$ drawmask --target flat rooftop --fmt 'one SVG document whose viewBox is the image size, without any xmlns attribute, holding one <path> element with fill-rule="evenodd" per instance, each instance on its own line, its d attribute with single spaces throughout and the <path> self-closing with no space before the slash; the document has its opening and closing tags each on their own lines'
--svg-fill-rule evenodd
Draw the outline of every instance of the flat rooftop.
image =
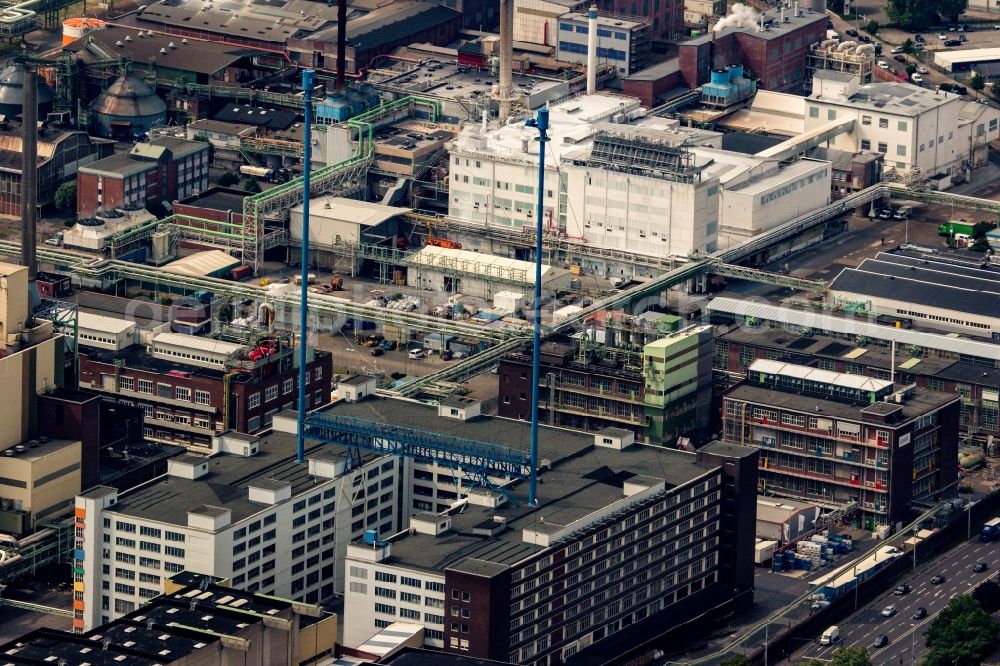
<svg viewBox="0 0 1000 666">
<path fill-rule="evenodd" d="M 892 357 L 889 348 L 872 345 L 860 347 L 851 342 L 816 334 L 805 337 L 777 328 L 766 329 L 738 327 L 718 336 L 717 340 L 751 344 L 781 353 L 776 360 L 808 365 L 813 357 L 853 363 L 888 370 L 892 368 Z M 943 376 L 942 371 L 958 363 L 954 360 L 931 356 L 914 357 L 909 354 L 910 347 L 897 345 L 895 367 L 898 372 L 918 375 Z"/>
<path fill-rule="evenodd" d="M 800 16 L 794 16 L 793 10 L 789 9 L 785 10 L 784 15 L 788 20 L 785 24 L 781 22 L 781 14 L 779 8 L 772 8 L 763 12 L 765 23 L 769 25 L 767 30 L 760 30 L 760 12 L 756 12 L 758 19 L 754 25 L 738 24 L 715 30 L 714 37 L 716 39 L 731 34 L 740 33 L 764 40 L 770 40 L 787 36 L 790 32 L 821 22 L 826 23 L 827 17 L 825 12 L 816 12 L 803 8 Z M 712 41 L 714 35 L 707 33 L 682 44 L 688 44 L 692 43 L 699 44 Z"/>
<path fill-rule="evenodd" d="M 810 101 L 834 103 L 877 112 L 916 117 L 924 112 L 959 99 L 958 95 L 933 90 L 902 82 L 873 83 L 860 86 L 848 96 L 835 95 L 825 96 L 814 94 L 807 98 Z"/>
<path fill-rule="evenodd" d="M 199 510 L 206 505 L 224 507 L 232 511 L 232 521 L 237 522 L 268 508 L 249 500 L 248 487 L 259 481 L 275 481 L 291 483 L 293 496 L 314 486 L 314 478 L 309 472 L 309 466 L 296 463 L 296 439 L 294 435 L 272 432 L 261 437 L 257 455 L 247 457 L 220 454 L 209 459 L 209 473 L 197 480 L 174 477 L 165 477 L 138 489 L 121 494 L 115 509 L 120 514 L 167 524 L 187 526 L 187 512 Z M 340 446 L 323 444 L 313 440 L 306 440 L 306 458 L 318 453 L 343 455 L 347 449 Z M 369 454 L 364 458 L 371 459 L 375 454 Z"/>
<path fill-rule="evenodd" d="M 212 187 L 199 194 L 183 199 L 180 203 L 191 206 L 195 206 L 213 210 L 243 212 L 243 200 L 251 193 L 231 188 Z"/>
<path fill-rule="evenodd" d="M 450 99 L 469 98 L 477 96 L 489 96 L 493 87 L 499 83 L 498 78 L 492 75 L 489 70 L 478 70 L 459 65 L 455 62 L 435 59 L 423 59 L 419 64 L 413 65 L 407 62 L 407 69 L 396 76 L 378 82 L 378 88 L 393 88 L 412 93 Z M 564 84 L 560 81 L 515 73 L 512 79 L 515 90 L 525 94 L 537 94 Z"/>
<path fill-rule="evenodd" d="M 760 322 L 771 322 L 781 326 L 809 328 L 817 332 L 830 332 L 844 335 L 861 336 L 883 340 L 895 340 L 898 345 L 916 346 L 993 361 L 1000 361 L 1000 345 L 990 341 L 921 330 L 913 330 L 878 324 L 874 321 L 861 320 L 846 313 L 825 311 L 725 297 L 717 297 L 706 304 L 705 309 L 713 323 L 750 317 Z"/>
<path fill-rule="evenodd" d="M 819 414 L 825 418 L 837 418 L 882 425 L 884 420 L 870 418 L 871 408 L 886 403 L 862 404 L 854 404 L 825 399 L 817 396 L 788 392 L 783 390 L 756 385 L 745 381 L 726 391 L 725 397 L 786 410 L 790 410 L 814 415 Z M 892 408 L 901 407 L 901 418 L 897 419 L 890 427 L 898 427 L 904 423 L 959 399 L 959 395 L 941 392 L 916 389 L 899 405 L 891 403 Z"/>
</svg>

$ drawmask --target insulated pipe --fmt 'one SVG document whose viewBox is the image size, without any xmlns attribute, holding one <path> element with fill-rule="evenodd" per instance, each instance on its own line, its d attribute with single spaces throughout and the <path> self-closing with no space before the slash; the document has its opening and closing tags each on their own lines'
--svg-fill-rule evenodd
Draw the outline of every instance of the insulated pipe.
<svg viewBox="0 0 1000 666">
<path fill-rule="evenodd" d="M 309 218 L 311 175 L 311 151 L 312 97 L 315 71 L 310 68 L 302 71 L 302 83 L 304 99 L 303 191 L 302 235 L 301 256 L 301 288 L 299 306 L 300 311 L 299 334 L 299 353 L 297 433 L 297 463 L 304 463 L 304 437 L 306 402 L 307 364 L 307 327 L 308 321 L 307 310 L 308 288 Z"/>
<path fill-rule="evenodd" d="M 539 403 L 540 359 L 542 291 L 542 271 L 543 229 L 545 166 L 545 148 L 549 123 L 549 110 L 545 106 L 537 110 L 533 125 L 538 128 L 539 155 L 535 223 L 536 221 L 533 326 L 531 427 L 530 434 L 530 465 L 529 506 L 538 506 L 537 493 Z"/>
<path fill-rule="evenodd" d="M 587 94 L 593 94 L 596 92 L 598 35 L 598 10 L 595 3 L 590 6 L 588 17 L 588 39 L 587 62 Z"/>
</svg>

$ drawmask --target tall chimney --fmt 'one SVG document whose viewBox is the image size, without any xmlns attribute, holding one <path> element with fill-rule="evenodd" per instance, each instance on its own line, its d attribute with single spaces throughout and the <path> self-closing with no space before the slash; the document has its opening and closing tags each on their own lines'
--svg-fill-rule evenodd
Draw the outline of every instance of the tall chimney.
<svg viewBox="0 0 1000 666">
<path fill-rule="evenodd" d="M 513 11 L 513 0 L 500 0 L 500 34 L 499 87 L 498 95 L 500 100 L 499 111 L 499 117 L 502 122 L 510 115 L 513 93 L 512 74 Z"/>
<path fill-rule="evenodd" d="M 338 30 L 336 59 L 336 73 L 335 86 L 338 92 L 343 92 L 345 85 L 346 52 L 347 12 L 347 0 L 338 0 L 337 13 L 337 20 Z"/>
<path fill-rule="evenodd" d="M 22 176 L 21 199 L 22 231 L 22 263 L 28 268 L 29 290 L 29 299 L 35 287 L 36 260 L 37 208 L 38 204 L 37 187 L 37 71 L 30 65 L 26 63 L 23 90 L 22 125 Z"/>
<path fill-rule="evenodd" d="M 598 10 L 596 4 L 591 4 L 588 15 L 588 39 L 587 62 L 587 93 L 593 95 L 596 91 L 597 57 L 598 43 Z"/>
</svg>

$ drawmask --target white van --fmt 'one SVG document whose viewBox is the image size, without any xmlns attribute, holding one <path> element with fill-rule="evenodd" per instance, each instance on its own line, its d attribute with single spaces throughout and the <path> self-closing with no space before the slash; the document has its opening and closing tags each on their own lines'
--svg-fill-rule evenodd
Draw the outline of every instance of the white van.
<svg viewBox="0 0 1000 666">
<path fill-rule="evenodd" d="M 839 627 L 835 625 L 827 628 L 823 633 L 820 639 L 820 645 L 832 645 L 838 642 L 840 639 Z"/>
<path fill-rule="evenodd" d="M 416 360 L 423 359 L 426 355 L 424 349 L 411 349 L 408 354 L 408 358 L 411 360 Z"/>
</svg>

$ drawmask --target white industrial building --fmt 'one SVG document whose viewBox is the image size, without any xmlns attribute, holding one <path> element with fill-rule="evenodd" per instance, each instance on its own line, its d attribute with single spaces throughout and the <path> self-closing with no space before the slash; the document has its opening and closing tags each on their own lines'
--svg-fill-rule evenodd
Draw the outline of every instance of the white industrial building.
<svg viewBox="0 0 1000 666">
<path fill-rule="evenodd" d="M 756 534 L 758 538 L 777 541 L 781 543 L 786 543 L 797 539 L 803 535 L 814 530 L 821 511 L 817 505 L 788 499 L 758 496 L 756 512 Z"/>
<path fill-rule="evenodd" d="M 118 351 L 130 346 L 136 342 L 136 324 L 132 321 L 80 311 L 77 315 L 78 337 L 80 345 Z"/>
<path fill-rule="evenodd" d="M 76 498 L 77 546 L 85 552 L 76 564 L 84 570 L 77 588 L 84 611 L 84 631 L 131 611 L 164 592 L 164 581 L 177 572 L 188 571 L 231 579 L 233 587 L 312 603 L 344 592 L 343 567 L 348 543 L 372 528 L 388 534 L 402 528 L 397 508 L 409 502 L 398 495 L 409 492 L 401 481 L 401 460 L 366 455 L 360 466 L 346 473 L 343 447 L 309 444 L 307 469 L 295 462 L 295 420 L 293 415 L 274 418 L 275 432 L 259 440 L 251 436 L 226 434 L 216 438 L 217 455 L 209 458 L 188 455 L 170 461 L 167 475 L 141 487 L 125 492 L 99 485 Z"/>
<path fill-rule="evenodd" d="M 959 133 L 959 115 L 963 103 L 959 95 L 930 90 L 906 83 L 876 83 L 858 86 L 856 76 L 846 80 L 835 72 L 817 71 L 814 80 L 814 93 L 807 98 L 805 124 L 806 133 L 837 120 L 853 120 L 853 126 L 831 139 L 827 146 L 851 152 L 866 151 L 883 153 L 886 167 L 903 172 L 917 170 L 927 178 L 937 175 L 952 176 L 960 172 L 968 159 L 967 141 Z"/>
<path fill-rule="evenodd" d="M 495 295 L 516 286 L 529 294 L 533 290 L 535 279 L 535 266 L 533 262 L 459 249 L 426 246 L 417 252 L 408 256 L 404 261 L 408 265 L 407 286 L 430 291 L 455 294 L 492 301 Z M 553 292 L 568 288 L 572 275 L 569 270 L 559 267 L 542 265 L 542 288 L 547 292 Z"/>
<path fill-rule="evenodd" d="M 513 35 L 514 42 L 523 42 L 548 46 L 556 46 L 558 31 L 558 17 L 572 11 L 584 11 L 588 6 L 587 0 L 514 0 Z"/>
<path fill-rule="evenodd" d="M 593 21 L 597 23 L 596 54 L 598 63 L 611 65 L 621 75 L 628 74 L 645 65 L 650 43 L 649 24 L 639 21 L 598 15 Z M 589 35 L 592 23 L 588 13 L 572 12 L 559 16 L 558 27 L 557 60 L 564 62 L 587 63 Z"/>
<path fill-rule="evenodd" d="M 179 362 L 190 365 L 221 370 L 227 369 L 227 361 L 231 360 L 240 352 L 247 349 L 244 345 L 202 337 L 176 333 L 164 332 L 153 335 L 150 347 L 150 353 L 155 358 Z"/>
<path fill-rule="evenodd" d="M 411 209 L 388 206 L 377 203 L 339 197 L 324 196 L 312 198 L 310 208 L 309 240 L 311 247 L 329 247 L 345 244 L 355 244 L 363 242 L 362 236 L 363 232 L 396 216 L 409 213 Z M 297 244 L 302 242 L 302 229 L 303 204 L 292 207 L 290 213 L 289 236 Z"/>
<path fill-rule="evenodd" d="M 832 174 L 828 162 L 757 157 L 722 150 L 720 133 L 680 126 L 674 121 L 648 116 L 635 98 L 604 95 L 584 95 L 551 106 L 543 221 L 546 230 L 598 246 L 661 256 L 680 256 L 722 249 L 829 203 Z M 483 130 L 478 126 L 466 126 L 451 146 L 449 216 L 462 220 L 521 231 L 534 227 L 538 151 L 534 129 L 512 124 Z M 586 272 L 611 272 L 610 263 L 586 267 Z M 479 241 L 470 237 L 465 247 L 476 248 Z"/>
</svg>

